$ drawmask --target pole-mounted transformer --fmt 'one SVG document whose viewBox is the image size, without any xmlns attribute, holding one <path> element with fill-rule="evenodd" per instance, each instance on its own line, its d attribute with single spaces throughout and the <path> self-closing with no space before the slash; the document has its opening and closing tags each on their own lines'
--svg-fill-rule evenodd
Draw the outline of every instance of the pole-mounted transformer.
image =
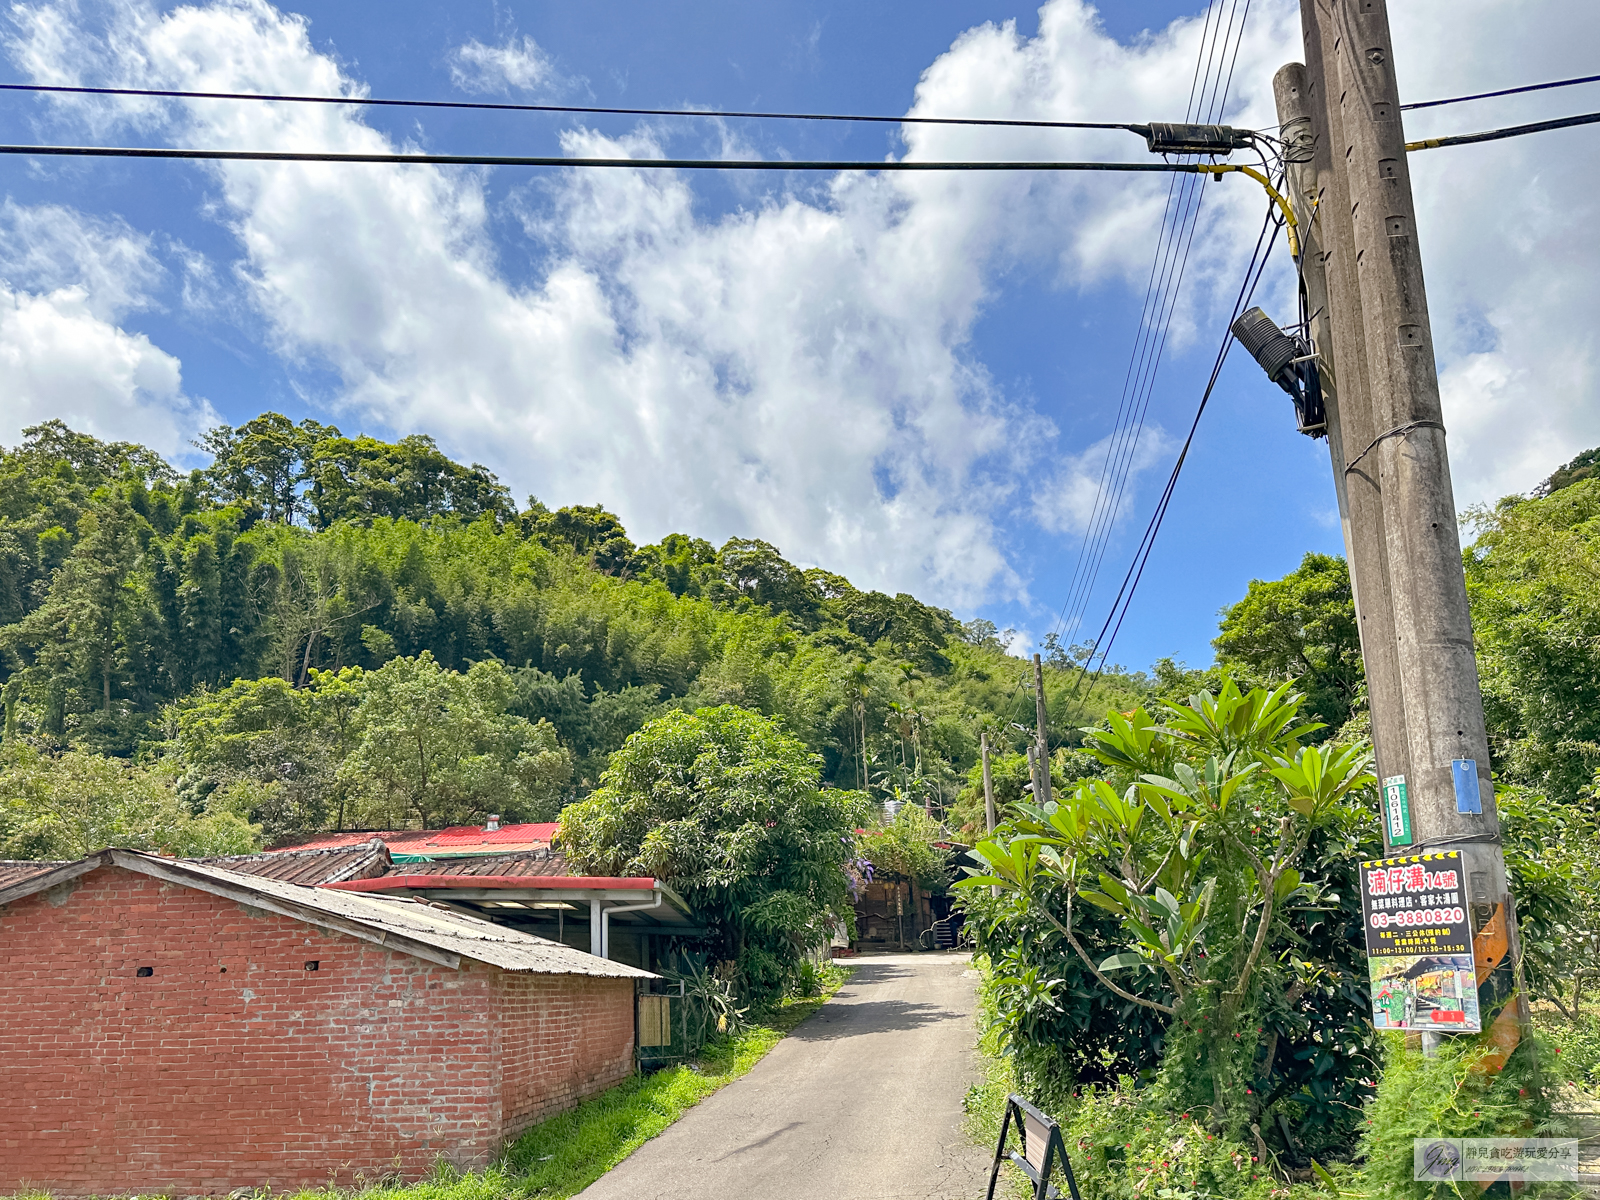
<svg viewBox="0 0 1600 1200">
<path fill-rule="evenodd" d="M 1252 307 L 1240 315 L 1231 326 L 1233 334 L 1264 370 L 1270 380 L 1278 384 L 1294 401 L 1299 432 L 1312 437 L 1321 437 L 1327 434 L 1327 420 L 1314 351 L 1305 337 L 1284 332 L 1258 307 Z"/>
</svg>

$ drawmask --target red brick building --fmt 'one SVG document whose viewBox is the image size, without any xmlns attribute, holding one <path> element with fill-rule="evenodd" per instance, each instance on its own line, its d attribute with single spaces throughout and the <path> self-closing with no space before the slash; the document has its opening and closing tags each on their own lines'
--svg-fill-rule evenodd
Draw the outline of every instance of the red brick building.
<svg viewBox="0 0 1600 1200">
<path fill-rule="evenodd" d="M 216 1194 L 243 1187 L 287 1188 L 420 1173 L 442 1158 L 463 1167 L 480 1166 L 526 1126 L 622 1079 L 633 1071 L 635 981 L 648 973 L 428 903 L 299 885 L 198 863 L 111 849 L 75 863 L 0 873 L 0 1063 L 4 1063 L 5 1103 L 0 1106 L 0 1194 L 33 1187 L 63 1196 L 131 1193 Z"/>
</svg>

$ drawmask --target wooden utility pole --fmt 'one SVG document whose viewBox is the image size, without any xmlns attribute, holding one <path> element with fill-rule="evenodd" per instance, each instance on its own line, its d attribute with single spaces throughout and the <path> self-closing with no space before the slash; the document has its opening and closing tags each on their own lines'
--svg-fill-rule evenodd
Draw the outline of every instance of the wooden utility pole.
<svg viewBox="0 0 1600 1200">
<path fill-rule="evenodd" d="M 1335 351 L 1351 317 L 1351 279 L 1359 299 L 1359 343 L 1366 361 L 1368 431 L 1352 438 L 1354 404 L 1343 405 L 1346 463 L 1335 472 L 1376 491 L 1381 507 L 1383 544 L 1408 768 L 1396 788 L 1385 779 L 1385 806 L 1408 810 L 1407 829 L 1386 820 L 1386 835 L 1396 855 L 1459 848 L 1476 941 L 1480 995 L 1486 1021 L 1498 1012 L 1495 1040 L 1507 1054 L 1528 1014 L 1515 982 L 1520 952 L 1496 813 L 1417 232 L 1385 0 L 1302 0 L 1310 109 L 1322 111 L 1333 184 L 1324 202 L 1341 215 L 1321 229 L 1328 256 Z"/>
<path fill-rule="evenodd" d="M 1036 759 L 1035 802 L 1042 804 L 1051 800 L 1050 764 L 1048 745 L 1046 698 L 1043 681 L 1041 657 L 1036 652 L 1033 656 L 1034 681 L 1036 700 Z"/>
</svg>

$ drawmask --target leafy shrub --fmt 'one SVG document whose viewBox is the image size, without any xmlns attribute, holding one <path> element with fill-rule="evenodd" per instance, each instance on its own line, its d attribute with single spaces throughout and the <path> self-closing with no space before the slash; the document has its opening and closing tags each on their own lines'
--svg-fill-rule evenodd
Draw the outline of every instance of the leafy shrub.
<svg viewBox="0 0 1600 1200">
<path fill-rule="evenodd" d="M 602 777 L 602 788 L 562 811 L 561 840 L 573 868 L 597 874 L 649 875 L 670 882 L 704 919 L 717 960 L 737 964 L 739 996 L 758 1007 L 783 997 L 808 950 L 825 944 L 848 898 L 844 867 L 854 854 L 855 832 L 869 810 L 863 794 L 821 787 L 820 760 L 776 722 L 748 709 L 727 705 L 659 717 L 628 738 Z"/>
<path fill-rule="evenodd" d="M 1321 725 L 1299 721 L 1300 698 L 1285 686 L 1242 692 L 1227 679 L 1219 690 L 1149 712 L 1109 713 L 1104 727 L 1085 731 L 1102 777 L 1085 779 L 1044 805 L 1017 801 L 1008 820 L 972 852 L 986 869 L 961 882 L 982 951 L 990 958 L 1005 1042 L 1033 1099 L 1059 1112 L 1074 1083 L 1116 1084 L 1123 1076 L 1158 1085 L 1179 1108 L 1204 1113 L 1211 1135 L 1241 1138 L 1254 1126 L 1303 1168 L 1307 1155 L 1350 1145 L 1354 1116 L 1376 1073 L 1367 1021 L 1359 904 L 1352 863 L 1377 849 L 1366 747 L 1302 744 Z"/>
<path fill-rule="evenodd" d="M 1494 1048 L 1479 1038 L 1445 1038 L 1433 1058 L 1406 1048 L 1403 1033 L 1382 1033 L 1384 1067 L 1374 1100 L 1367 1106 L 1359 1151 L 1365 1163 L 1360 1176 L 1371 1195 L 1439 1200 L 1456 1194 L 1451 1185 L 1414 1182 L 1413 1139 L 1436 1137 L 1553 1137 L 1568 1133 L 1563 1119 L 1553 1112 L 1539 1073 L 1539 1060 L 1554 1060 L 1553 1048 L 1533 1038 L 1519 1044 L 1500 1073 L 1490 1074 L 1480 1064 Z"/>
</svg>

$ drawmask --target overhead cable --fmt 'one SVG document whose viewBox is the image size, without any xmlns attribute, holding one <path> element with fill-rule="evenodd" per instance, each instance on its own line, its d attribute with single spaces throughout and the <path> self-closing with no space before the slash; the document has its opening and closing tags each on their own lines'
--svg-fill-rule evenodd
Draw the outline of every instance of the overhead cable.
<svg viewBox="0 0 1600 1200">
<path fill-rule="evenodd" d="M 1538 84 L 1522 86 L 1475 94 L 1400 105 L 1401 111 L 1421 109 L 1469 101 L 1544 90 L 1600 81 L 1600 75 L 1587 76 Z"/>
<path fill-rule="evenodd" d="M 1583 125 L 1600 123 L 1600 112 L 1508 127 L 1477 133 L 1426 139 L 1405 144 L 1407 151 L 1413 151 L 1486 142 Z"/>
<path fill-rule="evenodd" d="M 0 155 L 242 161 L 492 166 L 805 171 L 1066 171 L 1199 174 L 1207 170 L 1203 164 L 1158 162 L 1098 162 L 975 160 L 944 161 L 782 160 L 626 158 L 580 158 L 556 156 L 456 155 L 200 149 L 160 147 L 83 147 L 40 145 L 0 145 Z"/>
<path fill-rule="evenodd" d="M 1157 325 L 1164 327 L 1173 267 L 1177 262 L 1176 247 L 1183 242 L 1190 215 L 1188 204 L 1195 191 L 1175 176 L 1169 186 L 1135 338 L 1095 493 L 1061 609 L 1051 633 L 1079 627 L 1120 501 L 1124 465 L 1133 455 L 1123 456 L 1124 448 L 1136 449 L 1135 418 Z M 1208 1 L 1184 119 L 1192 122 L 1206 109 L 1204 94 L 1210 83 L 1210 67 L 1221 28 L 1218 0 Z M 1182 264 L 1176 266 L 1181 280 Z"/>
<path fill-rule="evenodd" d="M 488 102 L 315 96 L 290 94 L 271 94 L 5 83 L 0 85 L 0 91 L 156 98 L 262 101 L 311 104 L 569 114 L 758 119 L 903 124 L 962 125 L 1108 130 L 1128 130 L 1134 127 L 1127 123 L 1032 120 L 970 117 L 940 117 L 737 111 L 718 111 L 699 109 L 629 108 Z"/>
<path fill-rule="evenodd" d="M 1233 342 L 1232 321 L 1251 300 L 1270 257 L 1276 238 L 1271 236 L 1279 223 L 1276 212 L 1270 206 L 1266 217 L 1208 381 L 1199 402 L 1189 430 L 1159 501 L 1093 647 L 1093 652 L 1081 664 L 1077 685 L 1081 683 L 1095 657 L 1101 659 L 1090 680 L 1091 688 L 1106 667 L 1112 647 L 1128 612 L 1159 533 L 1200 422 Z"/>
<path fill-rule="evenodd" d="M 1132 472 L 1198 221 L 1203 190 L 1196 181 L 1174 180 L 1169 192 L 1137 334 L 1093 506 L 1056 629 L 1079 627 L 1087 611 Z M 1208 4 L 1185 120 L 1215 122 L 1223 115 L 1250 8 L 1250 0 L 1233 0 L 1224 20 L 1222 3 Z"/>
</svg>

